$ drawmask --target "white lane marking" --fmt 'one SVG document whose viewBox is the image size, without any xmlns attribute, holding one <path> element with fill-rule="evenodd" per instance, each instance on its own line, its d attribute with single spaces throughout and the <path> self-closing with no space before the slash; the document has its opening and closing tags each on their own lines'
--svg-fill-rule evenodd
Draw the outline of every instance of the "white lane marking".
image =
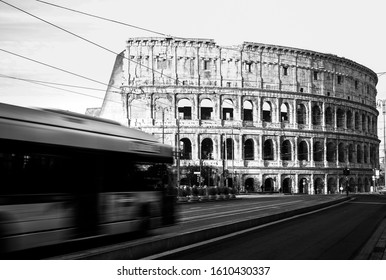
<svg viewBox="0 0 386 280">
<path fill-rule="evenodd" d="M 270 226 L 276 224 L 291 220 L 301 217 L 309 215 L 329 209 L 340 205 L 349 202 L 344 201 L 339 203 L 325 207 L 320 209 L 305 213 L 286 218 L 265 224 L 254 227 L 225 235 L 204 241 L 189 245 L 174 249 L 142 258 L 144 260 L 151 260 L 160 258 L 169 255 L 183 251 L 187 250 L 214 242 L 230 238 L 231 237 L 237 236 L 241 234 L 250 232 L 259 229 Z"/>
<path fill-rule="evenodd" d="M 215 217 L 220 217 L 227 216 L 238 215 L 241 213 L 247 213 L 251 211 L 259 211 L 273 208 L 281 206 L 289 205 L 294 204 L 302 200 L 298 200 L 296 201 L 295 201 L 280 203 L 270 205 L 260 206 L 249 208 L 235 210 L 235 209 L 229 211 L 225 211 L 220 213 L 218 212 L 206 214 L 202 214 L 183 218 L 180 219 L 181 223 L 186 222 L 194 220 L 200 220 L 209 219 Z"/>
</svg>

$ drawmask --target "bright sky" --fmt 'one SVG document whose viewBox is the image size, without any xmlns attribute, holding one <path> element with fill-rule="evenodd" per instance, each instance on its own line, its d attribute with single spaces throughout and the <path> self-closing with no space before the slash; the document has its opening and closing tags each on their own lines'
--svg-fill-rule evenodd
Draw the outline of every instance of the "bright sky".
<svg viewBox="0 0 386 280">
<path fill-rule="evenodd" d="M 382 0 L 325 0 L 321 1 L 299 0 L 161 0 L 46 0 L 46 2 L 111 19 L 172 36 L 214 39 L 220 45 L 236 45 L 246 41 L 287 46 L 333 54 L 350 59 L 371 69 L 377 73 L 386 72 L 385 8 L 386 2 Z M 87 108 L 100 107 L 115 59 L 115 55 L 93 45 L 5 4 L 5 2 L 98 44 L 114 52 L 118 53 L 125 49 L 125 42 L 129 37 L 158 36 L 157 34 L 93 18 L 32 0 L 0 0 L 0 102 L 30 107 L 50 107 L 84 113 Z M 19 57 L 20 55 L 100 82 L 96 83 Z M 386 98 L 386 75 L 380 76 L 377 88 L 379 100 Z M 52 84 L 48 87 L 29 82 L 9 78 L 9 77 L 78 86 L 68 87 Z M 63 91 L 56 88 L 68 89 L 74 92 Z M 88 87 L 98 90 L 91 90 L 77 87 Z"/>
</svg>

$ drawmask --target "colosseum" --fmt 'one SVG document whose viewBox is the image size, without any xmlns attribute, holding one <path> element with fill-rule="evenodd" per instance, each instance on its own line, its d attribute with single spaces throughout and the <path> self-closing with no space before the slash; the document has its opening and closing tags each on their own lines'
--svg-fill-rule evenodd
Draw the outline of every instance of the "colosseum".
<svg viewBox="0 0 386 280">
<path fill-rule="evenodd" d="M 204 175 L 198 179 L 202 184 L 211 185 L 224 184 L 235 187 L 240 191 L 322 194 L 337 193 L 347 188 L 352 192 L 372 192 L 374 184 L 374 171 L 379 165 L 379 141 L 377 134 L 376 86 L 378 78 L 372 70 L 351 60 L 334 55 L 290 47 L 248 42 L 233 46 L 220 46 L 210 39 L 148 38 L 129 38 L 125 51 L 117 56 L 100 113 L 101 117 L 113 119 L 125 125 L 151 133 L 167 144 L 174 146 L 176 150 L 176 167 L 181 184 L 187 184 L 189 170 L 196 166 Z"/>
</svg>

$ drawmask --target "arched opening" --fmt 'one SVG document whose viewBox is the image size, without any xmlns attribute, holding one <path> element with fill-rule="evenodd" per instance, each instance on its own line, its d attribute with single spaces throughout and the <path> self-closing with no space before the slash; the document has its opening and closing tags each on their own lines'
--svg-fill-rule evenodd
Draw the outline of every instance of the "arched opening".
<svg viewBox="0 0 386 280">
<path fill-rule="evenodd" d="M 209 120 L 213 119 L 213 102 L 209 99 L 203 99 L 201 102 L 200 108 L 201 120 Z"/>
<path fill-rule="evenodd" d="M 370 148 L 370 162 L 371 164 L 375 164 L 377 158 L 376 155 L 376 149 L 374 145 L 371 145 Z"/>
<path fill-rule="evenodd" d="M 319 106 L 318 105 L 314 105 L 312 109 L 312 124 L 315 125 L 321 125 L 321 111 Z"/>
<path fill-rule="evenodd" d="M 364 186 L 364 191 L 366 192 L 370 192 L 370 181 L 366 176 Z"/>
<path fill-rule="evenodd" d="M 181 154 L 180 155 L 180 159 L 184 160 L 188 160 L 192 159 L 192 148 L 191 141 L 187 138 L 182 138 L 180 141 L 180 150 Z"/>
<path fill-rule="evenodd" d="M 288 122 L 289 120 L 289 112 L 288 105 L 287 103 L 283 103 L 280 108 L 280 118 L 281 122 Z"/>
<path fill-rule="evenodd" d="M 206 138 L 202 141 L 201 146 L 201 159 L 204 160 L 213 159 L 213 142 L 210 138 Z"/>
<path fill-rule="evenodd" d="M 247 178 L 245 181 L 245 188 L 246 192 L 253 192 L 254 190 L 254 179 L 252 178 Z"/>
<path fill-rule="evenodd" d="M 306 108 L 304 105 L 305 104 L 298 104 L 297 107 L 297 123 L 302 125 L 307 123 L 307 119 Z"/>
<path fill-rule="evenodd" d="M 332 163 L 336 162 L 336 147 L 334 143 L 333 142 L 329 142 L 327 145 L 327 161 Z"/>
<path fill-rule="evenodd" d="M 362 192 L 361 193 L 365 191 L 364 185 L 362 179 L 363 178 L 358 178 L 358 192 Z"/>
<path fill-rule="evenodd" d="M 319 162 L 323 161 L 323 150 L 324 148 L 321 142 L 320 143 L 319 141 L 314 143 L 314 160 L 315 162 Z"/>
<path fill-rule="evenodd" d="M 227 138 L 226 141 L 223 142 L 222 156 L 222 160 L 223 159 L 231 160 L 234 159 L 234 150 L 233 139 L 229 138 Z M 226 151 L 226 154 L 223 152 Z"/>
<path fill-rule="evenodd" d="M 226 186 L 229 188 L 233 188 L 233 179 L 231 178 L 227 178 L 226 181 Z"/>
<path fill-rule="evenodd" d="M 285 178 L 282 183 L 282 192 L 285 193 L 289 194 L 292 193 L 292 182 L 291 178 Z"/>
<path fill-rule="evenodd" d="M 357 191 L 357 186 L 356 186 L 354 178 L 350 178 L 349 181 L 349 192 L 351 192 L 356 193 Z"/>
<path fill-rule="evenodd" d="M 269 139 L 265 141 L 263 147 L 263 159 L 266 160 L 274 160 L 274 152 L 273 141 L 270 139 Z"/>
<path fill-rule="evenodd" d="M 281 160 L 291 161 L 292 159 L 292 146 L 290 141 L 288 140 L 286 140 L 282 142 L 281 149 Z"/>
<path fill-rule="evenodd" d="M 344 178 L 340 178 L 339 181 L 339 192 L 342 193 L 346 192 L 346 188 L 347 184 L 346 177 L 342 177 Z"/>
<path fill-rule="evenodd" d="M 328 194 L 335 194 L 337 191 L 336 184 L 336 180 L 333 178 L 331 178 L 328 180 L 327 189 Z"/>
<path fill-rule="evenodd" d="M 337 111 L 337 127 L 340 128 L 344 128 L 345 118 L 345 114 L 343 110 L 339 108 Z"/>
<path fill-rule="evenodd" d="M 346 126 L 348 129 L 352 129 L 353 127 L 353 123 L 352 112 L 348 110 L 346 113 Z"/>
<path fill-rule="evenodd" d="M 268 122 L 272 122 L 272 112 L 271 103 L 266 101 L 265 103 L 264 101 L 263 108 L 263 121 Z"/>
<path fill-rule="evenodd" d="M 363 151 L 361 145 L 357 145 L 357 163 L 363 163 Z"/>
<path fill-rule="evenodd" d="M 345 147 L 343 143 L 340 143 L 338 147 L 338 161 L 342 163 L 346 162 L 345 161 L 346 155 L 345 157 L 346 152 Z"/>
<path fill-rule="evenodd" d="M 362 122 L 361 120 L 362 126 L 362 131 L 365 132 L 366 130 L 366 119 L 365 114 L 362 114 Z"/>
<path fill-rule="evenodd" d="M 314 181 L 314 193 L 317 194 L 324 194 L 324 183 L 322 179 L 320 178 L 316 178 Z"/>
<path fill-rule="evenodd" d="M 245 100 L 243 106 L 243 120 L 246 121 L 253 121 L 253 106 L 251 101 Z"/>
<path fill-rule="evenodd" d="M 244 159 L 247 160 L 254 160 L 254 143 L 252 139 L 247 139 L 244 143 Z"/>
<path fill-rule="evenodd" d="M 369 153 L 368 147 L 366 144 L 364 147 L 364 154 L 363 161 L 365 164 L 368 163 L 368 159 Z"/>
<path fill-rule="evenodd" d="M 222 114 L 223 120 L 233 120 L 233 116 L 234 106 L 232 100 L 228 99 L 226 99 L 223 101 L 222 108 Z"/>
<path fill-rule="evenodd" d="M 354 163 L 354 155 L 355 149 L 354 151 L 354 146 L 355 145 L 351 144 L 349 146 L 348 160 L 350 163 Z"/>
<path fill-rule="evenodd" d="M 332 109 L 329 106 L 327 109 L 326 107 L 325 114 L 325 122 L 327 126 L 333 126 L 334 122 L 333 113 Z"/>
<path fill-rule="evenodd" d="M 264 182 L 263 188 L 263 192 L 273 192 L 274 190 L 274 182 L 272 178 L 267 178 Z"/>
<path fill-rule="evenodd" d="M 355 115 L 355 130 L 359 130 L 360 128 L 360 116 L 358 112 L 356 112 Z"/>
<path fill-rule="evenodd" d="M 301 161 L 308 161 L 308 146 L 306 141 L 301 141 L 298 145 L 298 160 Z"/>
<path fill-rule="evenodd" d="M 178 101 L 178 115 L 179 119 L 184 119 L 188 120 L 192 119 L 192 106 L 190 100 L 185 98 Z"/>
<path fill-rule="evenodd" d="M 299 192 L 299 193 L 303 194 L 307 194 L 308 192 L 308 182 L 306 178 L 303 178 L 299 180 L 298 188 Z"/>
</svg>

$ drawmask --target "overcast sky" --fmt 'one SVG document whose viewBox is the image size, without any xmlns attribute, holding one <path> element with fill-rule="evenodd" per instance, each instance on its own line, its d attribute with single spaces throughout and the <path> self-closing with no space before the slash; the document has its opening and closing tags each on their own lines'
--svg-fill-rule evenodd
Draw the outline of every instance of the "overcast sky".
<svg viewBox="0 0 386 280">
<path fill-rule="evenodd" d="M 325 0 L 321 1 L 299 0 L 194 0 L 188 1 L 180 0 L 45 0 L 47 2 L 122 22 L 161 33 L 181 37 L 214 39 L 218 45 L 236 45 L 246 41 L 287 46 L 333 54 L 350 59 L 371 69 L 377 73 L 386 72 L 385 1 L 377 0 Z M 83 113 L 88 108 L 101 106 L 106 86 L 109 80 L 115 58 L 114 54 L 97 47 L 4 3 L 0 0 L 0 102 L 31 107 L 43 107 L 58 108 Z M 93 18 L 32 0 L 6 0 L 5 2 L 13 5 L 24 11 L 85 38 L 117 53 L 125 49 L 125 42 L 129 37 L 150 36 L 158 36 L 157 34 Z M 380 76 L 377 88 L 379 99 L 386 98 L 386 75 Z M 51 68 L 46 64 L 99 82 L 95 82 Z M 25 79 L 45 82 L 45 86 L 20 80 Z M 77 86 L 69 87 L 52 84 L 48 87 L 46 82 Z M 44 63 L 44 65 L 26 59 L 21 56 Z M 69 90 L 74 92 L 63 91 L 56 88 Z M 92 90 L 78 87 L 94 88 Z"/>
</svg>

